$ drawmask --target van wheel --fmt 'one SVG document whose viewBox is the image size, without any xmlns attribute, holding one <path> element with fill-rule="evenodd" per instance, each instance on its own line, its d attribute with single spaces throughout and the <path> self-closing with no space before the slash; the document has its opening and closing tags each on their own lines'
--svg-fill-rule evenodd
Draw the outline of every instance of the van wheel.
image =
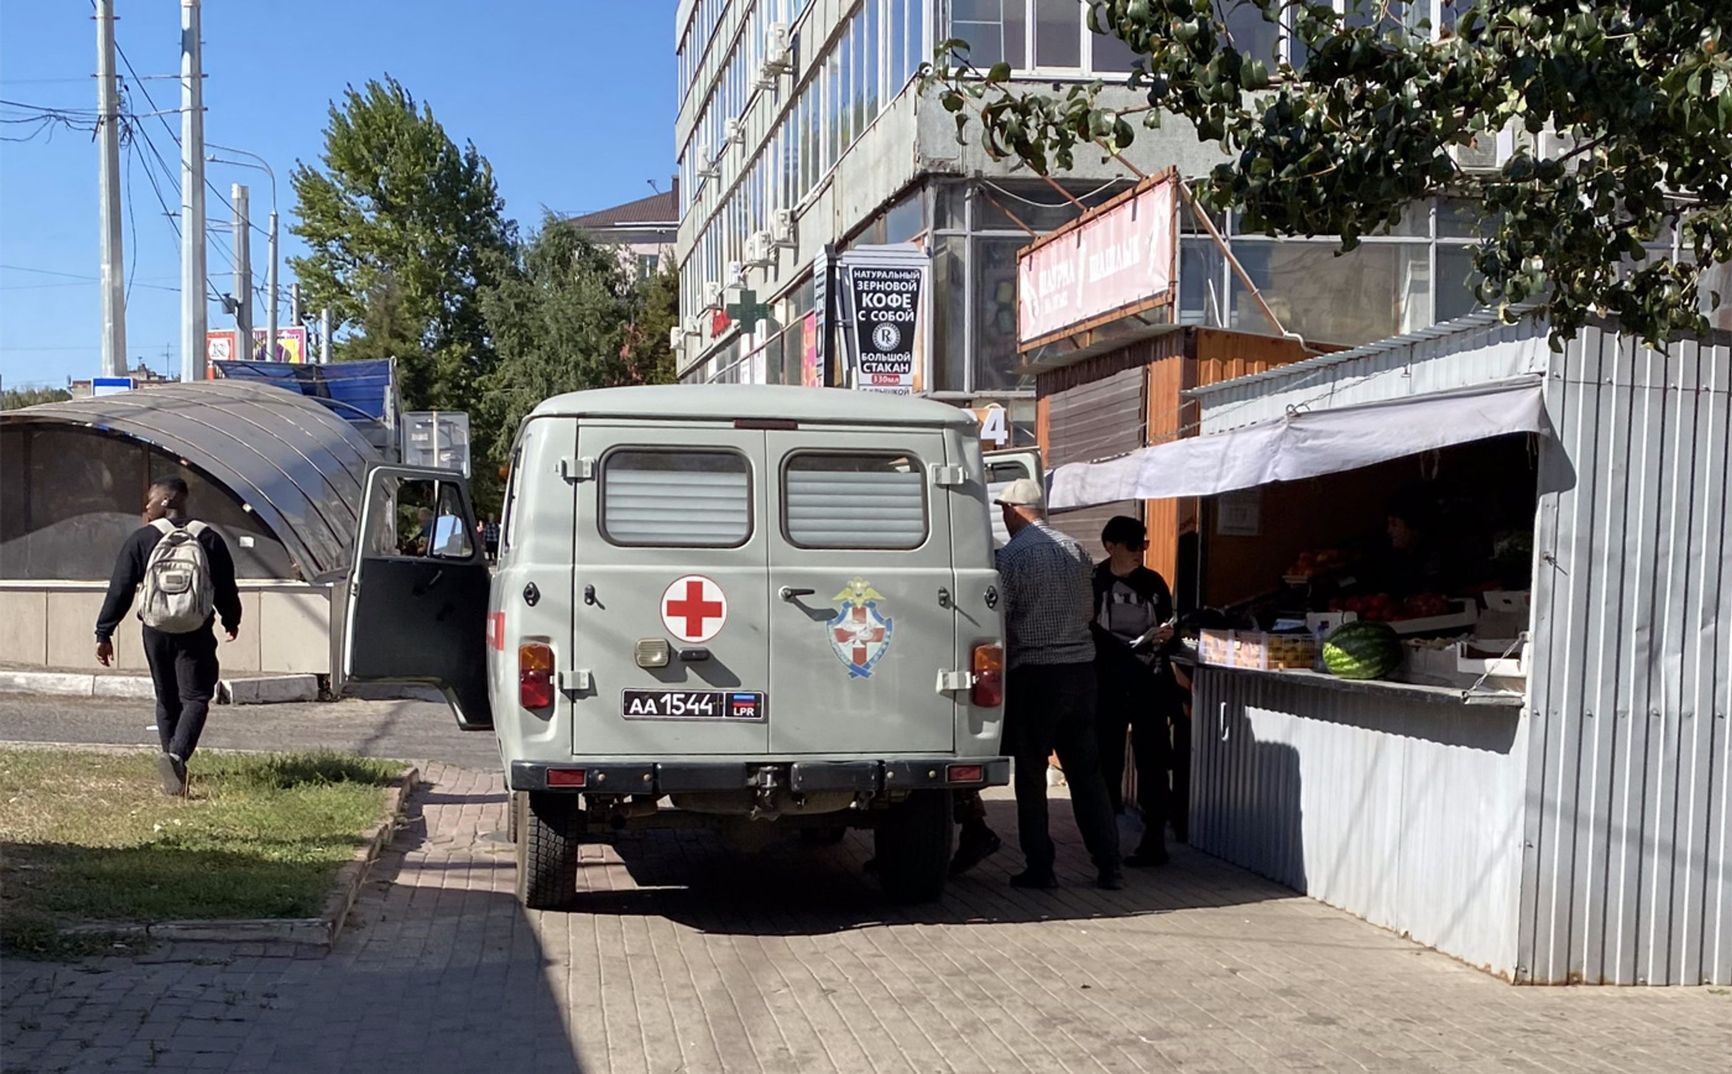
<svg viewBox="0 0 1732 1074">
<path fill-rule="evenodd" d="M 942 894 L 949 867 L 953 841 L 951 795 L 948 791 L 923 790 L 912 792 L 903 802 L 890 808 L 875 831 L 877 871 L 886 894 L 895 902 L 911 903 L 935 900 Z"/>
<path fill-rule="evenodd" d="M 516 795 L 514 805 L 517 816 L 516 885 L 517 896 L 526 908 L 539 910 L 558 909 L 569 904 L 576 892 L 576 875 L 582 822 L 577 795 L 528 792 Z"/>
</svg>

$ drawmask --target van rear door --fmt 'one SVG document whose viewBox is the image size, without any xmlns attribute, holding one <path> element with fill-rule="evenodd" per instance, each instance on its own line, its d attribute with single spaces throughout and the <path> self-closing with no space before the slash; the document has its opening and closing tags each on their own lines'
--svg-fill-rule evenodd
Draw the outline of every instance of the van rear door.
<svg viewBox="0 0 1732 1074">
<path fill-rule="evenodd" d="M 1044 484 L 1041 459 L 1038 449 L 1014 449 L 985 453 L 984 460 L 987 476 L 987 496 L 993 534 L 993 547 L 998 549 L 1008 542 L 1009 535 L 1005 528 L 1000 511 L 995 504 L 996 498 L 1011 482 L 1023 478 L 1031 478 Z"/>
<path fill-rule="evenodd" d="M 447 696 L 459 726 L 466 730 L 488 730 L 494 722 L 487 687 L 486 619 L 491 575 L 477 533 L 466 480 L 456 472 L 378 465 L 367 472 L 354 567 L 349 580 L 343 630 L 341 670 L 347 681 L 421 682 L 439 687 Z"/>
<path fill-rule="evenodd" d="M 946 458 L 946 436 L 939 430 L 853 431 L 768 431 L 766 458 L 774 486 L 769 497 L 775 513 L 770 546 L 770 748 L 775 754 L 952 752 L 955 741 L 955 697 L 939 689 L 939 674 L 957 668 L 949 490 L 934 483 L 934 467 L 959 466 L 962 460 Z"/>
<path fill-rule="evenodd" d="M 578 428 L 577 490 L 572 609 L 573 754 L 592 757 L 656 757 L 763 753 L 779 701 L 768 682 L 766 568 L 769 542 L 764 504 L 763 431 L 681 422 L 584 422 Z"/>
</svg>

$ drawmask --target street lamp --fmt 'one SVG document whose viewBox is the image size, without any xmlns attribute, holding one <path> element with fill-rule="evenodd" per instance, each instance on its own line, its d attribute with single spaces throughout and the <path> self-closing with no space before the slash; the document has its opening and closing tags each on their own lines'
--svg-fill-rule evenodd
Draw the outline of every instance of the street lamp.
<svg viewBox="0 0 1732 1074">
<path fill-rule="evenodd" d="M 269 216 L 267 290 L 269 294 L 267 328 L 266 360 L 274 361 L 277 353 L 278 309 L 278 222 L 276 177 L 273 170 L 264 158 L 248 151 L 206 142 L 207 147 L 250 158 L 251 162 L 225 158 L 213 153 L 207 154 L 207 161 L 264 171 L 270 180 L 272 195 L 272 209 Z M 248 348 L 248 356 L 251 357 L 251 340 L 243 341 Z M 239 296 L 240 300 L 250 302 L 250 296 Z"/>
</svg>

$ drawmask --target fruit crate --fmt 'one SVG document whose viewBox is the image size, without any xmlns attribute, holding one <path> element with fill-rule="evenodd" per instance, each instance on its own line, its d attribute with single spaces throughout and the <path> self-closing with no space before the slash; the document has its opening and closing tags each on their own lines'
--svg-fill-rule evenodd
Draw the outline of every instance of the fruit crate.
<svg viewBox="0 0 1732 1074">
<path fill-rule="evenodd" d="M 1278 634 L 1256 631 L 1206 629 L 1200 632 L 1199 653 L 1203 663 L 1218 666 L 1243 668 L 1311 670 L 1319 657 L 1316 640 L 1308 634 Z"/>
<path fill-rule="evenodd" d="M 1416 618 L 1391 620 L 1388 625 L 1398 634 L 1405 636 L 1445 631 L 1462 630 L 1472 627 L 1478 618 L 1478 607 L 1476 601 L 1461 599 L 1450 600 L 1452 611 L 1444 615 Z"/>
</svg>

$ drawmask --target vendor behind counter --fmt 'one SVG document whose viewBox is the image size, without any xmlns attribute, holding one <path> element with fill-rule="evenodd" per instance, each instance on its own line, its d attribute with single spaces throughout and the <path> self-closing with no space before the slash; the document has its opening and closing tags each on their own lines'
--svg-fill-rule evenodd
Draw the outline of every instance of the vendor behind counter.
<svg viewBox="0 0 1732 1074">
<path fill-rule="evenodd" d="M 1454 592 L 1462 580 L 1459 560 L 1446 556 L 1445 547 L 1462 547 L 1461 540 L 1445 541 L 1440 536 L 1440 512 L 1437 503 L 1418 490 L 1408 490 L 1392 498 L 1386 510 L 1385 531 L 1386 540 L 1368 565 L 1361 583 L 1375 591 L 1386 593 L 1399 600 L 1422 595 Z"/>
</svg>

